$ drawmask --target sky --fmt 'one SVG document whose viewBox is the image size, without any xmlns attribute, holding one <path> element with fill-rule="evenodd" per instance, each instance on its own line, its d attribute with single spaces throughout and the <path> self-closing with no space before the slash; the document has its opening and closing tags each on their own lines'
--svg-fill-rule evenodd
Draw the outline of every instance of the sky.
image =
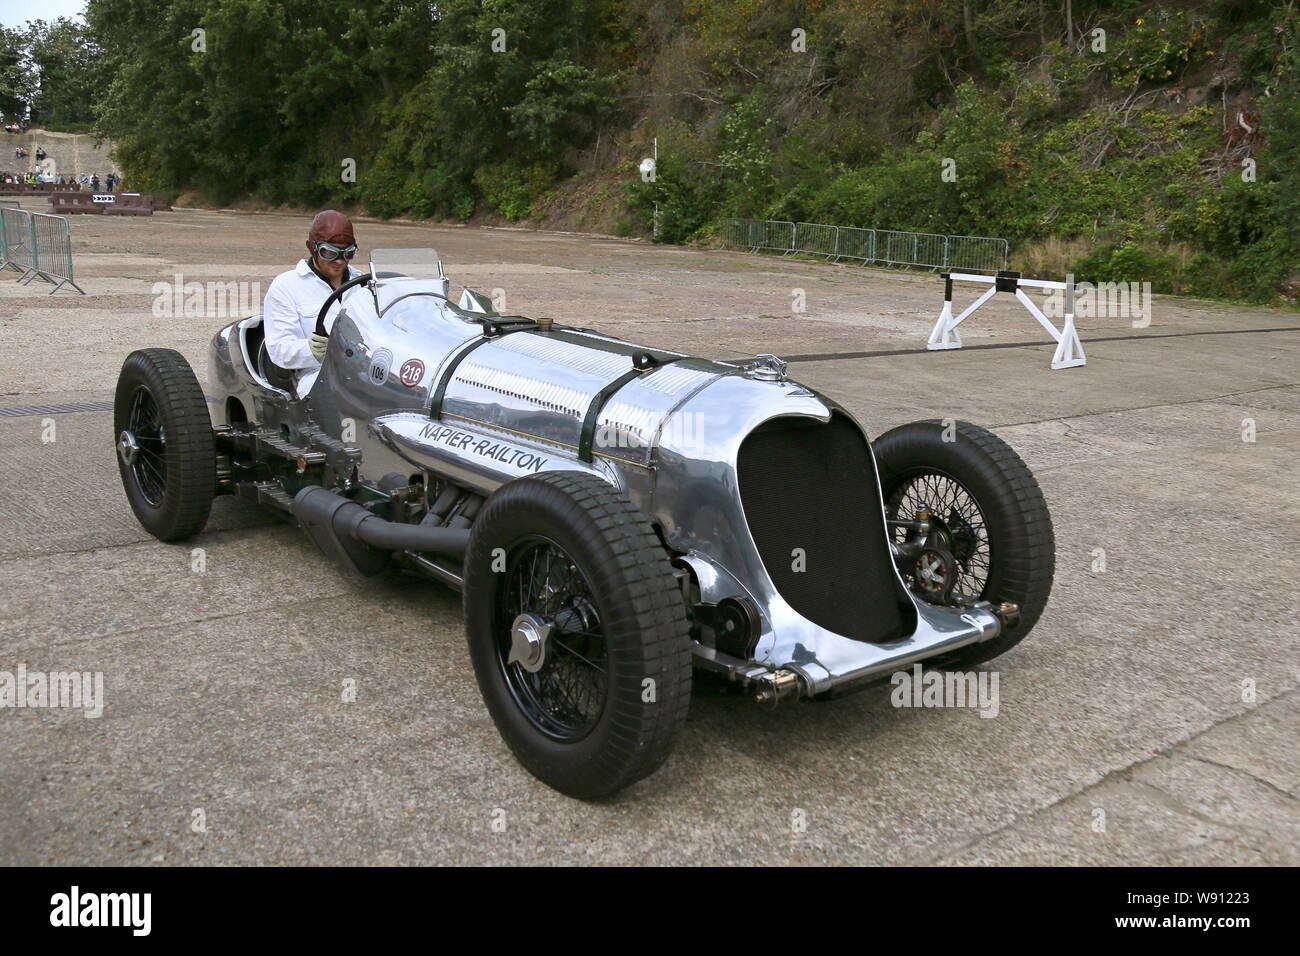
<svg viewBox="0 0 1300 956">
<path fill-rule="evenodd" d="M 52 22 L 60 17 L 72 18 L 81 16 L 84 21 L 85 0 L 0 0 L 0 25 L 10 28 L 20 27 L 30 20 L 41 19 Z"/>
</svg>

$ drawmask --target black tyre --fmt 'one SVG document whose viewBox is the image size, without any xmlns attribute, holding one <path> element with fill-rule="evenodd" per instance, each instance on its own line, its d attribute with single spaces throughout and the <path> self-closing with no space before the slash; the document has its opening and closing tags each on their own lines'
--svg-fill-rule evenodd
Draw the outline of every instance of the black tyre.
<svg viewBox="0 0 1300 956">
<path fill-rule="evenodd" d="M 470 654 L 483 698 L 502 737 L 523 766 L 542 781 L 565 794 L 586 800 L 607 796 L 654 772 L 666 759 L 687 716 L 691 687 L 691 650 L 683 601 L 660 541 L 625 494 L 597 478 L 576 472 L 556 472 L 511 481 L 490 497 L 474 522 L 465 565 L 464 603 Z"/>
<path fill-rule="evenodd" d="M 160 540 L 173 542 L 201 532 L 208 518 L 216 484 L 215 440 L 206 401 L 192 369 L 178 352 L 167 349 L 147 349 L 130 353 L 119 375 L 114 404 L 115 439 L 120 473 L 129 504 L 143 527 Z"/>
<path fill-rule="evenodd" d="M 953 666 L 970 667 L 998 656 L 1024 639 L 1046 607 L 1054 574 L 1055 545 L 1050 515 L 1037 481 L 1014 450 L 992 433 L 971 423 L 933 420 L 907 424 L 887 432 L 874 442 L 888 518 L 915 519 L 917 511 L 927 511 L 947 551 L 956 559 L 954 591 L 996 603 L 1013 602 L 1021 607 L 1016 628 L 988 642 L 971 645 L 949 660 Z M 908 532 L 894 531 L 898 542 L 904 541 Z"/>
</svg>

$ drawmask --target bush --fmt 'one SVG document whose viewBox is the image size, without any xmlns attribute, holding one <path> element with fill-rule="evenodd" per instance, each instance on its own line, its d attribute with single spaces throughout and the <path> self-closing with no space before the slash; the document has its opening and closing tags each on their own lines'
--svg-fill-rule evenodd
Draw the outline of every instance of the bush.
<svg viewBox="0 0 1300 956">
<path fill-rule="evenodd" d="M 532 211 L 533 203 L 554 180 L 554 170 L 539 164 L 524 167 L 512 162 L 480 167 L 473 175 L 473 182 L 491 208 L 510 221 L 519 221 L 528 217 Z"/>
<path fill-rule="evenodd" d="M 1151 247 L 1135 241 L 1126 241 L 1112 247 L 1100 247 L 1078 261 L 1073 270 L 1077 281 L 1100 282 L 1150 282 L 1154 292 L 1168 293 L 1174 291 L 1175 281 L 1179 274 L 1179 262 L 1176 254 Z"/>
</svg>

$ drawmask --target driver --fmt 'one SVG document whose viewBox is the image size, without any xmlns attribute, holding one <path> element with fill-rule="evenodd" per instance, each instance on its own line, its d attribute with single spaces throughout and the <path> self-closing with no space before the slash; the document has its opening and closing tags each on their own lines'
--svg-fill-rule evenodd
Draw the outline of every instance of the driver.
<svg viewBox="0 0 1300 956">
<path fill-rule="evenodd" d="M 328 295 L 344 282 L 361 274 L 347 264 L 357 251 L 352 224 L 347 216 L 335 210 L 324 210 L 313 218 L 306 243 L 308 257 L 299 261 L 296 267 L 280 274 L 271 283 L 264 300 L 263 323 L 268 356 L 276 366 L 293 374 L 298 397 L 305 396 L 317 378 L 329 338 L 315 334 L 317 314 Z M 333 305 L 325 321 L 327 330 L 332 327 L 340 302 Z M 352 288 L 341 297 L 345 300 L 358 290 Z"/>
</svg>

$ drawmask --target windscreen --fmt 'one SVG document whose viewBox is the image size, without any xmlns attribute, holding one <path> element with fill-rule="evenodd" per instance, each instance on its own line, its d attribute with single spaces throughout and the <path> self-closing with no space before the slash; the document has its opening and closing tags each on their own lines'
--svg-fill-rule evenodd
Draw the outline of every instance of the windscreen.
<svg viewBox="0 0 1300 956">
<path fill-rule="evenodd" d="M 403 324 L 409 324 L 418 311 L 439 310 L 441 301 L 449 292 L 449 284 L 436 251 L 431 248 L 398 248 L 394 249 L 376 249 L 371 253 L 370 262 L 379 278 L 372 288 L 379 315 L 395 320 L 399 314 L 406 316 Z M 400 313 L 389 314 L 394 307 L 400 307 Z"/>
<path fill-rule="evenodd" d="M 393 272 L 414 278 L 427 279 L 441 279 L 444 274 L 436 250 L 432 248 L 388 248 L 372 250 L 370 257 L 377 273 Z"/>
</svg>

